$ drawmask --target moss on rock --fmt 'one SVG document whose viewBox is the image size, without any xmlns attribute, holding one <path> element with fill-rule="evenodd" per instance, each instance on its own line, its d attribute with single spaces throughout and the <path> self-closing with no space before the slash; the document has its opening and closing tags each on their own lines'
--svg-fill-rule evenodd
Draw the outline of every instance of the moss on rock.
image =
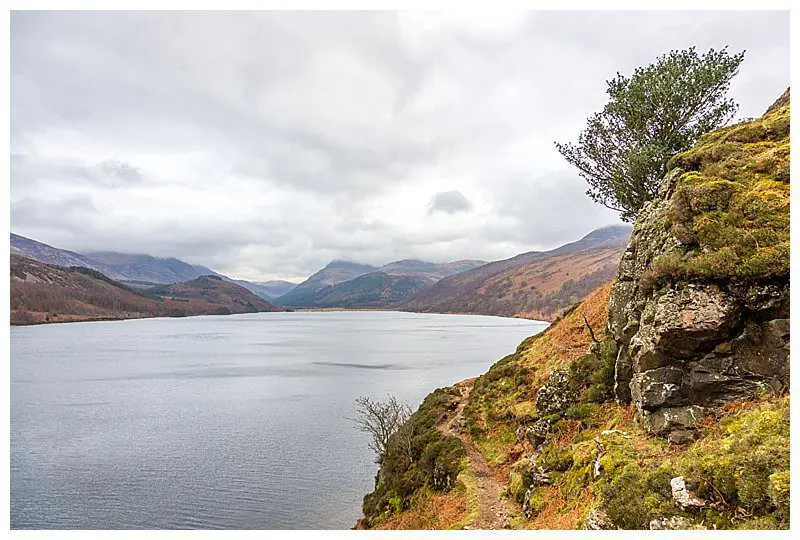
<svg viewBox="0 0 800 540">
<path fill-rule="evenodd" d="M 684 171 L 676 183 L 667 214 L 671 232 L 683 245 L 659 256 L 652 265 L 656 276 L 674 280 L 685 279 L 749 281 L 788 274 L 789 268 L 790 118 L 789 91 L 761 118 L 740 123 L 703 136 L 692 149 L 675 157 L 671 164 Z"/>
</svg>

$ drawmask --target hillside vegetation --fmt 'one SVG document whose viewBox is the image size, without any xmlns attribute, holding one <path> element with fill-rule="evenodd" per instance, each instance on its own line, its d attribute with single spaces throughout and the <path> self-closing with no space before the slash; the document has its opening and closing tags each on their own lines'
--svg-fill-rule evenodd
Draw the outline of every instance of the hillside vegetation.
<svg viewBox="0 0 800 540">
<path fill-rule="evenodd" d="M 596 230 L 580 240 L 550 251 L 525 253 L 512 258 L 487 264 L 442 280 L 418 293 L 400 308 L 408 311 L 450 313 L 469 313 L 513 317 L 522 317 L 551 321 L 594 289 L 613 277 L 631 231 L 629 226 L 615 226 Z"/>
<path fill-rule="evenodd" d="M 416 475 L 412 465 L 381 469 L 374 493 L 365 497 L 363 527 L 392 528 L 640 529 L 784 529 L 789 527 L 790 438 L 788 282 L 789 214 L 789 91 L 760 118 L 728 127 L 701 138 L 693 149 L 677 156 L 657 198 L 643 207 L 614 281 L 602 285 L 558 319 L 547 330 L 522 342 L 514 353 L 496 362 L 483 376 L 432 393 L 416 413 L 440 432 L 414 451 L 421 456 L 450 442 L 448 483 L 437 482 L 434 475 Z M 505 491 L 491 504 L 482 503 L 491 492 L 484 470 L 501 479 Z"/>
<path fill-rule="evenodd" d="M 10 253 L 43 263 L 64 268 L 76 267 L 89 268 L 115 280 L 141 288 L 162 284 L 178 283 L 209 275 L 215 275 L 244 287 L 260 297 L 268 300 L 287 293 L 294 288 L 296 284 L 279 280 L 260 283 L 237 279 L 232 279 L 217 273 L 204 266 L 191 264 L 173 257 L 159 258 L 144 254 L 135 254 L 105 251 L 81 254 L 58 248 L 12 233 L 10 233 Z"/>
<path fill-rule="evenodd" d="M 212 276 L 202 277 L 189 282 L 146 291 L 116 282 L 96 270 L 81 267 L 65 268 L 48 265 L 11 254 L 10 281 L 11 324 L 30 324 L 84 320 L 123 319 L 149 317 L 181 317 L 185 316 L 276 311 L 282 310 L 241 287 Z"/>
<path fill-rule="evenodd" d="M 334 261 L 310 277 L 290 292 L 276 299 L 276 303 L 292 307 L 315 308 L 375 308 L 392 309 L 411 298 L 415 294 L 443 278 L 481 266 L 485 261 L 473 260 L 462 260 L 439 264 L 417 260 L 407 259 L 389 263 L 380 268 L 344 261 Z"/>
</svg>

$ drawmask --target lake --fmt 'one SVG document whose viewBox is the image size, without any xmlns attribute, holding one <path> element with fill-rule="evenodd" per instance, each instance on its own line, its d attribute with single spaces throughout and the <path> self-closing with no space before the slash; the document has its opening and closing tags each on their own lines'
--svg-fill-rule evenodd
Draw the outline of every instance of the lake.
<svg viewBox="0 0 800 540">
<path fill-rule="evenodd" d="M 377 467 L 367 445 L 367 436 L 353 428 L 354 398 L 363 395 L 379 398 L 390 393 L 416 407 L 430 391 L 482 373 L 496 360 L 514 351 L 519 341 L 546 328 L 546 323 L 494 317 L 376 312 L 297 312 L 61 324 L 11 328 L 11 528 L 60 528 L 347 529 L 361 516 L 361 498 L 372 489 Z"/>
</svg>

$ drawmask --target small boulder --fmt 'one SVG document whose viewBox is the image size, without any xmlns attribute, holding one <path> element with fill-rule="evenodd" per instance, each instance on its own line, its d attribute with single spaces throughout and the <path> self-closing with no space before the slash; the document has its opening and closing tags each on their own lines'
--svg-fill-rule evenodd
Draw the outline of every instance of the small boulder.
<svg viewBox="0 0 800 540">
<path fill-rule="evenodd" d="M 578 399 L 578 389 L 573 385 L 568 372 L 564 370 L 556 370 L 551 373 L 549 379 L 538 391 L 536 397 L 536 410 L 539 417 L 549 416 L 555 414 L 562 414 Z"/>
<path fill-rule="evenodd" d="M 684 477 L 678 476 L 679 477 L 672 478 L 670 482 L 673 500 L 677 506 L 683 509 L 695 509 L 704 507 L 706 505 L 705 501 L 701 500 L 692 492 L 687 489 Z"/>
<path fill-rule="evenodd" d="M 605 511 L 601 509 L 597 508 L 590 510 L 585 519 L 583 530 L 618 530 L 618 528 L 609 517 Z"/>
<path fill-rule="evenodd" d="M 545 442 L 546 438 L 552 427 L 552 422 L 548 419 L 541 419 L 534 423 L 534 424 L 527 433 L 527 439 L 535 449 L 536 448 Z"/>
<path fill-rule="evenodd" d="M 682 445 L 691 443 L 695 438 L 695 431 L 691 430 L 683 430 L 679 429 L 673 431 L 668 434 L 668 440 L 670 443 Z"/>
<path fill-rule="evenodd" d="M 534 488 L 552 484 L 552 479 L 547 471 L 543 468 L 539 466 L 534 466 L 531 471 L 531 488 Z"/>
<path fill-rule="evenodd" d="M 674 516 L 670 517 L 664 517 L 651 520 L 649 524 L 649 530 L 706 530 L 707 528 L 699 524 L 697 524 L 686 518 L 681 516 Z"/>
</svg>

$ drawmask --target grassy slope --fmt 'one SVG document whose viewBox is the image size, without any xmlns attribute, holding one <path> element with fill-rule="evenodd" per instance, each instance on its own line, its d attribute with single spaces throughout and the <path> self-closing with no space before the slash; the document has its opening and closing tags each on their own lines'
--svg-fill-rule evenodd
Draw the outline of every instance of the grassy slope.
<svg viewBox="0 0 800 540">
<path fill-rule="evenodd" d="M 626 244 L 621 240 L 616 243 L 546 256 L 542 254 L 532 254 L 533 260 L 525 261 L 527 253 L 510 260 L 493 263 L 469 272 L 447 278 L 424 290 L 402 307 L 411 311 L 469 313 L 550 320 L 554 319 L 601 284 L 606 282 L 613 277 Z M 522 256 L 523 262 L 515 261 Z"/>
<path fill-rule="evenodd" d="M 552 370 L 565 367 L 585 354 L 592 341 L 584 316 L 595 332 L 605 328 L 610 282 L 590 294 L 583 302 L 541 334 L 524 340 L 514 353 L 500 360 L 475 382 L 465 412 L 469 432 L 490 463 L 503 466 L 522 453 L 522 447 L 516 443 L 515 429 L 519 423 L 531 420 L 534 414 L 536 390 L 543 384 Z"/>
<path fill-rule="evenodd" d="M 581 396 L 565 415 L 551 418 L 553 424 L 537 463 L 552 472 L 553 485 L 537 488 L 531 496 L 532 519 L 525 519 L 520 512 L 512 524 L 515 529 L 579 529 L 591 507 L 601 506 L 615 522 L 627 528 L 646 528 L 653 517 L 679 515 L 713 528 L 783 528 L 788 526 L 789 423 L 789 396 L 763 395 L 750 402 L 732 403 L 702 425 L 698 441 L 688 446 L 677 446 L 643 432 L 634 422 L 634 408 L 598 398 L 587 378 L 578 377 L 584 384 Z M 535 416 L 534 402 L 536 393 L 552 370 L 578 365 L 590 349 L 592 342 L 583 320 L 584 316 L 602 339 L 609 290 L 607 283 L 544 333 L 525 340 L 514 354 L 501 360 L 474 383 L 465 414 L 468 433 L 491 465 L 508 479 L 507 496 L 520 505 L 529 482 L 518 460 L 531 449 L 527 442 L 517 440 L 514 431 L 519 424 L 530 424 Z M 442 492 L 426 484 L 407 495 L 404 506 L 388 510 L 375 524 L 376 528 L 419 529 L 459 528 L 470 523 L 470 473 L 463 462 L 454 489 Z M 684 474 L 691 489 L 710 502 L 710 508 L 694 513 L 679 511 L 672 502 L 669 480 Z M 595 439 L 606 448 L 600 460 L 605 473 L 596 479 L 592 471 L 599 452 Z M 436 408 L 437 422 L 444 422 L 452 411 L 447 405 Z M 451 389 L 442 389 L 438 395 L 447 395 Z"/>
<path fill-rule="evenodd" d="M 532 450 L 527 442 L 516 437 L 516 428 L 536 421 L 535 397 L 553 369 L 565 369 L 580 391 L 573 405 L 562 415 L 549 416 L 551 426 L 536 462 L 550 473 L 552 484 L 533 489 L 529 496 L 531 519 L 517 517 L 513 527 L 537 529 L 579 529 L 591 508 L 602 508 L 619 527 L 644 530 L 653 517 L 681 516 L 705 527 L 731 529 L 787 528 L 789 524 L 789 396 L 765 394 L 748 401 L 731 403 L 701 424 L 698 440 L 687 446 L 677 446 L 643 432 L 635 423 L 633 406 L 621 406 L 610 400 L 609 366 L 613 366 L 613 343 L 604 336 L 609 289 L 606 283 L 544 333 L 522 341 L 516 352 L 501 360 L 475 381 L 464 415 L 468 433 L 489 462 L 508 476 L 508 496 L 521 504 L 531 481 L 524 455 Z M 724 280 L 733 281 L 789 275 L 789 99 L 788 92 L 762 118 L 725 128 L 701 138 L 693 149 L 676 157 L 673 164 L 683 169 L 672 196 L 670 215 L 664 226 L 682 242 L 680 247 L 656 260 L 651 279 Z M 688 487 L 707 502 L 705 508 L 691 512 L 679 510 L 672 501 L 669 479 L 683 475 Z M 414 498 L 408 515 L 426 516 L 436 512 L 439 498 Z M 469 509 L 469 489 L 458 488 L 448 495 Z M 462 524 L 439 517 L 424 522 L 443 529 Z M 390 523 L 400 527 L 423 522 L 394 517 Z M 584 316 L 602 343 L 592 345 Z M 603 474 L 593 474 L 598 458 Z M 458 478 L 468 478 L 468 469 Z"/>
</svg>

